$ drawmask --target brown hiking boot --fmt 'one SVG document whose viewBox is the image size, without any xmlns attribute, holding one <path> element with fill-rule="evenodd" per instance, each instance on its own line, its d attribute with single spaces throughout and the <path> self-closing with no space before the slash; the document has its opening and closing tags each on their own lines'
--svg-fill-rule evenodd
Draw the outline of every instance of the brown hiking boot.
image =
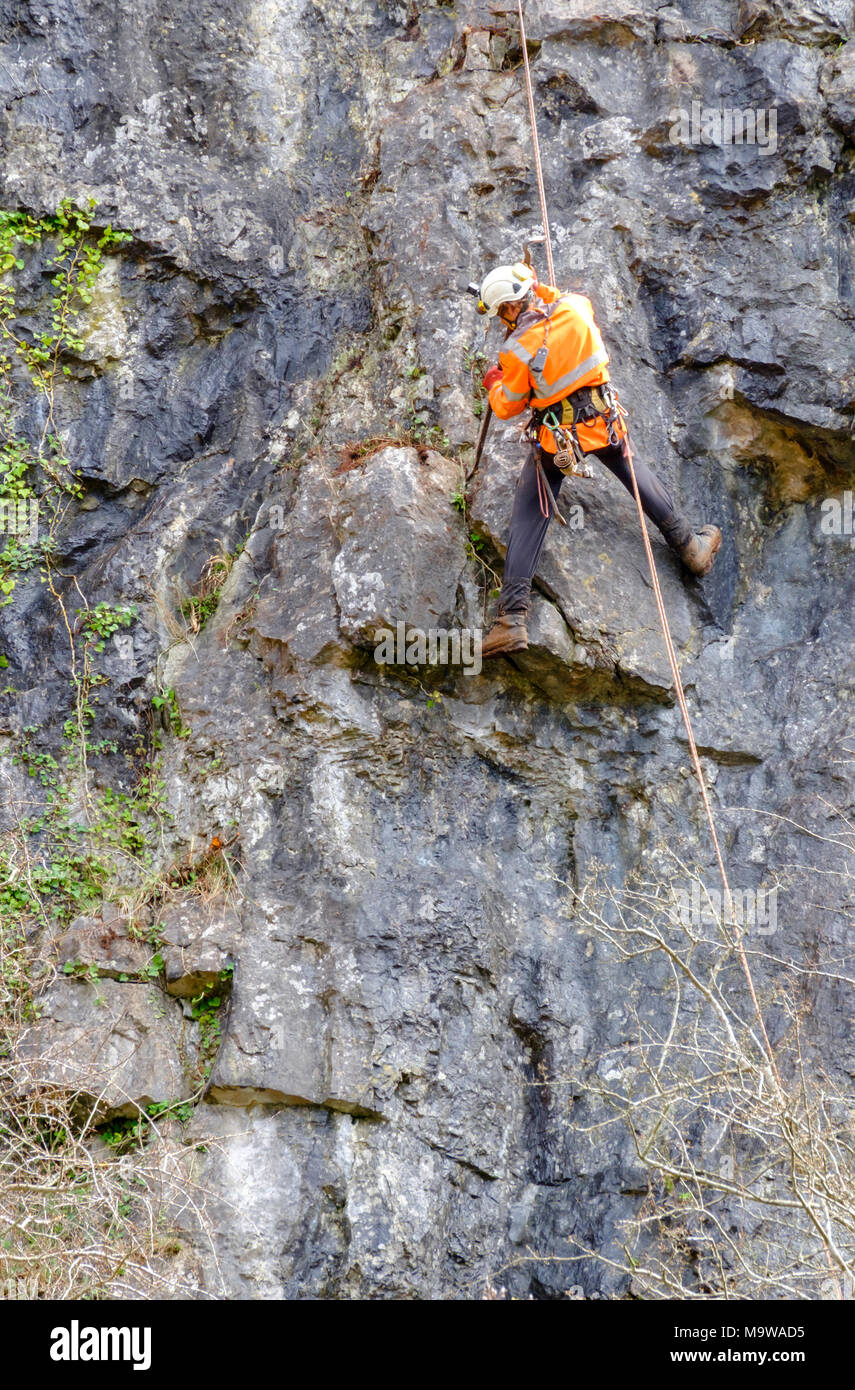
<svg viewBox="0 0 855 1390">
<path fill-rule="evenodd" d="M 722 533 L 717 526 L 708 524 L 693 533 L 687 542 L 678 550 L 682 561 L 692 573 L 698 576 L 705 576 L 711 570 L 722 541 Z"/>
<path fill-rule="evenodd" d="M 500 613 L 482 643 L 481 654 L 483 658 L 524 650 L 528 648 L 528 638 L 525 612 Z"/>
</svg>

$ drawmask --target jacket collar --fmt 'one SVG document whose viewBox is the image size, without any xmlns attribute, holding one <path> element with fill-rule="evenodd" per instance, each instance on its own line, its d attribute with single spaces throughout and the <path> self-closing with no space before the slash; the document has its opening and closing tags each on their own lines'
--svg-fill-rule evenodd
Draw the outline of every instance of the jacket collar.
<svg viewBox="0 0 855 1390">
<path fill-rule="evenodd" d="M 559 301 L 556 300 L 540 309 L 536 308 L 530 308 L 521 313 L 506 340 L 516 339 L 529 328 L 537 324 L 546 322 Z"/>
</svg>

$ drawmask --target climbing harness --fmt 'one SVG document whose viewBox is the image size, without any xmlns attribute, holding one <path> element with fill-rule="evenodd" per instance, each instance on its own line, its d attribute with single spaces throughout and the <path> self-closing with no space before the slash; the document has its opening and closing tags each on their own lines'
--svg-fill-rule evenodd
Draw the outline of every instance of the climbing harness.
<svg viewBox="0 0 855 1390">
<path fill-rule="evenodd" d="M 552 460 L 564 475 L 592 478 L 594 474 L 578 436 L 577 424 L 589 425 L 601 418 L 606 427 L 608 443 L 616 448 L 621 442 L 620 424 L 627 416 L 615 389 L 606 381 L 598 385 L 581 388 L 559 401 L 539 411 L 535 409 L 523 433 L 532 443 L 537 441 L 544 426 L 550 430 L 559 447 Z"/>
<path fill-rule="evenodd" d="M 634 467 L 628 428 L 625 427 L 621 439 L 617 439 L 629 471 L 666 650 L 676 693 L 687 737 L 692 764 L 699 787 L 717 864 L 722 883 L 726 918 L 747 984 L 763 1050 L 768 1060 L 771 1076 L 780 1094 L 783 1088 L 757 997 L 743 941 L 742 932 L 735 915 L 733 898 L 723 857 L 704 775 L 699 756 L 664 603 Z M 546 201 L 538 139 L 533 91 L 528 56 L 522 0 L 517 0 L 521 47 L 523 55 L 527 97 L 532 136 L 533 154 L 540 198 L 550 283 L 555 285 Z M 615 397 L 615 415 L 626 423 L 626 412 Z M 615 427 L 609 427 L 609 441 L 617 432 Z"/>
</svg>

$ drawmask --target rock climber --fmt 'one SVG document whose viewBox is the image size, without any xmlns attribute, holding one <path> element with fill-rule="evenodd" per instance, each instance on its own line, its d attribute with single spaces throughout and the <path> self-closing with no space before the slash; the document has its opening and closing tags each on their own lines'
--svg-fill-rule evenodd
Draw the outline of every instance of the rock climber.
<svg viewBox="0 0 855 1390">
<path fill-rule="evenodd" d="M 490 271 L 480 284 L 478 310 L 490 317 L 500 317 L 508 332 L 498 362 L 483 377 L 491 408 L 501 420 L 532 410 L 526 433 L 532 447 L 516 485 L 497 618 L 482 644 L 483 657 L 524 650 L 528 646 L 527 621 L 532 581 L 553 512 L 563 522 L 556 503 L 564 477 L 573 473 L 591 476 L 584 457 L 592 453 L 632 492 L 623 410 L 609 382 L 608 356 L 588 298 L 540 283 L 531 267 L 522 262 Z M 697 531 L 677 509 L 668 491 L 643 462 L 632 460 L 644 511 L 659 529 L 667 543 L 695 576 L 709 573 L 721 544 L 721 532 L 716 525 L 702 525 Z"/>
</svg>

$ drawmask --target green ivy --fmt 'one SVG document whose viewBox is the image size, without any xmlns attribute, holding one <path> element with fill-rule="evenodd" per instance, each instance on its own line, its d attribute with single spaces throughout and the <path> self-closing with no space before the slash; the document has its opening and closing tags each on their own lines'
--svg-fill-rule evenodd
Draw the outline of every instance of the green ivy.
<svg viewBox="0 0 855 1390">
<path fill-rule="evenodd" d="M 79 319 L 91 302 L 95 285 L 107 255 L 131 238 L 131 232 L 93 227 L 94 198 L 83 209 L 65 197 L 55 212 L 39 217 L 27 212 L 0 209 L 0 499 L 9 506 L 35 499 L 39 505 L 39 525 L 48 533 L 39 543 L 21 542 L 13 534 L 0 554 L 0 606 L 10 601 L 16 573 L 48 560 L 54 548 L 53 534 L 62 513 L 63 499 L 81 496 L 80 482 L 64 449 L 55 418 L 57 382 L 72 371 L 67 359 L 84 349 Z M 44 254 L 45 246 L 52 293 L 46 303 L 30 307 L 25 328 L 19 320 L 18 274 L 26 269 L 27 257 Z M 42 402 L 43 427 L 30 439 L 16 427 L 16 420 L 24 403 L 17 388 L 23 375 Z"/>
</svg>

